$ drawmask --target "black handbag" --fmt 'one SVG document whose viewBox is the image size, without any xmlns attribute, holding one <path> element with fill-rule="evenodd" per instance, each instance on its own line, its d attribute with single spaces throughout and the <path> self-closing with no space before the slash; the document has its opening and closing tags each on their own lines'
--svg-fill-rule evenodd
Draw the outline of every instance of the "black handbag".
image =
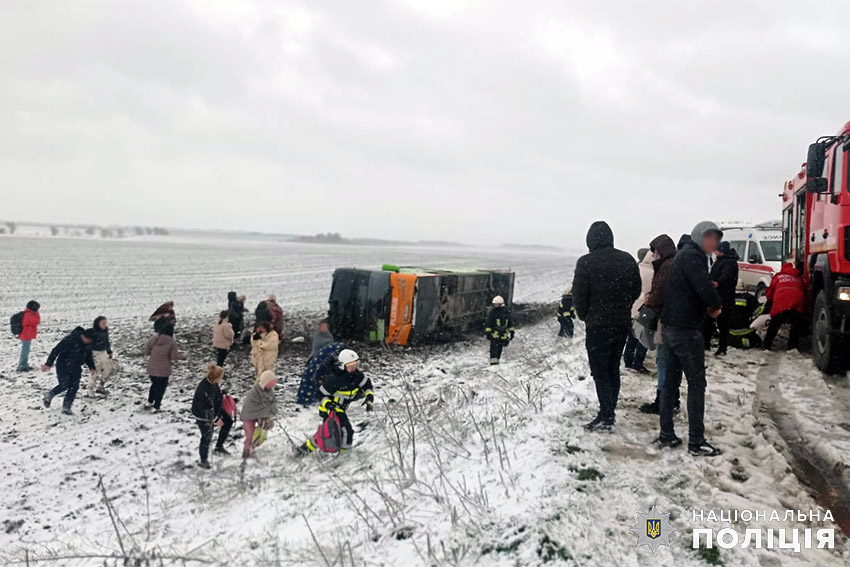
<svg viewBox="0 0 850 567">
<path fill-rule="evenodd" d="M 639 308 L 637 321 L 646 328 L 651 331 L 656 331 L 658 326 L 659 318 L 658 313 L 651 307 L 644 305 Z"/>
</svg>

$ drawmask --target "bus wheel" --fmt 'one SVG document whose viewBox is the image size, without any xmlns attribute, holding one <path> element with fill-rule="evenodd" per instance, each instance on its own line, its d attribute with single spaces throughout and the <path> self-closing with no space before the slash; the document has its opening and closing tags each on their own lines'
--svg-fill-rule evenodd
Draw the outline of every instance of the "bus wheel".
<svg viewBox="0 0 850 567">
<path fill-rule="evenodd" d="M 846 356 L 841 346 L 842 341 L 840 335 L 835 329 L 833 322 L 833 315 L 825 292 L 823 290 L 818 293 L 814 305 L 812 327 L 812 357 L 817 368 L 826 373 L 839 373 L 845 370 Z"/>
</svg>

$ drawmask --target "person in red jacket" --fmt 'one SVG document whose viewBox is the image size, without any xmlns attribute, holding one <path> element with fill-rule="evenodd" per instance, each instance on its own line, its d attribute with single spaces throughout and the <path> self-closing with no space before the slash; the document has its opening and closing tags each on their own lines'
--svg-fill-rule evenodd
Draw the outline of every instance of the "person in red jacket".
<svg viewBox="0 0 850 567">
<path fill-rule="evenodd" d="M 31 346 L 31 342 L 37 338 L 37 332 L 40 321 L 40 313 L 39 315 L 40 304 L 36 301 L 32 300 L 27 303 L 23 316 L 22 323 L 22 331 L 18 337 L 21 342 L 21 348 L 19 360 L 17 368 L 17 372 L 25 372 L 33 369 L 28 363 Z"/>
<path fill-rule="evenodd" d="M 789 323 L 791 327 L 788 345 L 788 351 L 797 348 L 801 334 L 805 327 L 806 297 L 802 279 L 797 269 L 790 263 L 785 263 L 778 274 L 774 276 L 766 292 L 766 299 L 772 303 L 770 314 L 771 317 L 762 348 L 769 351 L 776 336 L 783 324 Z"/>
</svg>

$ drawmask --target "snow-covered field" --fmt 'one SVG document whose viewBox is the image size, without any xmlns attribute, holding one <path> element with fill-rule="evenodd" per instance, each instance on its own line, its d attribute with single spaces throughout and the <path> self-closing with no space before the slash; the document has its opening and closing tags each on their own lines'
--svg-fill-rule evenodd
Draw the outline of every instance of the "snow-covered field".
<svg viewBox="0 0 850 567">
<path fill-rule="evenodd" d="M 570 278 L 572 260 L 557 255 L 433 250 L 218 243 L 114 242 L 0 238 L 0 311 L 11 314 L 33 296 L 44 303 L 43 332 L 33 350 L 33 362 L 40 362 L 62 331 L 102 313 L 113 316 L 113 344 L 126 369 L 105 400 L 79 396 L 72 419 L 41 407 L 39 393 L 53 383 L 53 375 L 12 373 L 18 345 L 7 334 L 0 351 L 0 493 L 0 563 L 51 558 L 56 565 L 124 565 L 106 556 L 125 555 L 143 560 L 138 565 L 289 565 L 578 565 L 582 566 L 705 565 L 714 557 L 691 550 L 691 509 L 810 510 L 819 507 L 794 475 L 757 404 L 758 388 L 773 355 L 736 351 L 724 360 L 710 360 L 706 435 L 726 451 L 720 458 L 693 460 L 684 449 L 659 451 L 651 445 L 658 419 L 636 411 L 654 393 L 654 378 L 625 374 L 617 425 L 611 434 L 590 434 L 580 427 L 594 415 L 595 398 L 580 334 L 572 346 L 557 340 L 553 319 L 520 329 L 502 367 L 488 368 L 484 340 L 403 350 L 370 348 L 363 353 L 376 388 L 377 410 L 370 416 L 353 409 L 357 448 L 346 455 L 292 458 L 290 439 L 299 442 L 319 424 L 314 409 L 299 411 L 293 400 L 306 353 L 299 344 L 286 345 L 278 366 L 281 421 L 255 461 L 244 463 L 238 457 L 214 458 L 211 472 L 195 468 L 198 433 L 187 409 L 202 367 L 210 355 L 208 326 L 230 288 L 248 294 L 250 302 L 274 291 L 288 312 L 314 316 L 324 308 L 332 269 L 340 265 L 377 266 L 382 262 L 513 267 L 518 272 L 517 301 L 553 301 Z M 141 412 L 147 384 L 139 349 L 150 327 L 145 317 L 166 298 L 175 300 L 180 319 L 178 334 L 191 359 L 177 368 L 159 416 Z M 845 538 L 838 536 L 835 551 L 720 550 L 717 564 L 754 566 L 847 565 L 850 555 Z M 676 529 L 670 548 L 635 548 L 635 514 L 655 505 L 669 514 Z M 782 373 L 809 373 L 805 392 L 788 379 L 790 400 L 831 399 L 836 413 L 847 408 L 805 361 L 789 356 Z M 245 349 L 228 359 L 225 385 L 239 398 L 252 380 Z M 848 447 L 839 422 L 829 431 L 831 447 Z M 735 527 L 811 527 L 766 523 Z M 686 415 L 676 418 L 680 434 L 686 434 Z M 235 427 L 232 450 L 241 443 L 241 427 Z M 804 416 L 815 416 L 819 408 L 799 406 Z"/>
</svg>

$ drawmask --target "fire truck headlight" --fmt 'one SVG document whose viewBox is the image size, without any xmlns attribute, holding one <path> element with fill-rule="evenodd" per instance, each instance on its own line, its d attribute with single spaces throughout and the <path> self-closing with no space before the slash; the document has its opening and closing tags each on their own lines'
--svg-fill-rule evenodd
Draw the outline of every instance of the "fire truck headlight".
<svg viewBox="0 0 850 567">
<path fill-rule="evenodd" d="M 838 293 L 838 299 L 841 301 L 850 301 L 850 287 L 839 287 L 837 291 Z"/>
</svg>

